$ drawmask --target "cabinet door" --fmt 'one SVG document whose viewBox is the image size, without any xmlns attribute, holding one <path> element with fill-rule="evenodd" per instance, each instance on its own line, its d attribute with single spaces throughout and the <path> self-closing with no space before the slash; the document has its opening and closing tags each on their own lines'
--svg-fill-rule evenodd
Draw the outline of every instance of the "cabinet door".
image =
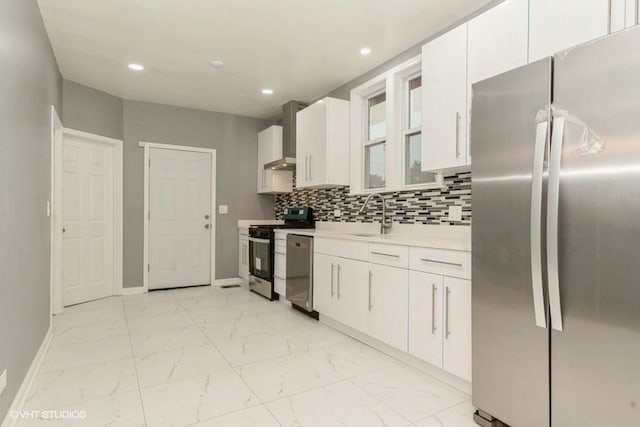
<svg viewBox="0 0 640 427">
<path fill-rule="evenodd" d="M 611 0 L 611 9 L 610 16 L 611 14 L 610 32 L 615 32 L 636 25 L 638 16 L 638 0 Z"/>
<path fill-rule="evenodd" d="M 344 324 L 359 331 L 366 332 L 367 326 L 367 284 L 369 271 L 367 262 L 341 258 L 338 258 L 335 269 L 335 297 L 337 304 L 337 310 L 335 314 L 335 319 Z"/>
<path fill-rule="evenodd" d="M 406 352 L 408 343 L 408 270 L 374 264 L 369 264 L 368 301 L 368 322 L 367 329 L 369 335 L 387 344 Z"/>
<path fill-rule="evenodd" d="M 249 278 L 249 265 L 248 244 L 248 240 L 246 236 L 244 237 L 241 236 L 239 239 L 239 249 L 238 253 L 239 257 L 239 276 L 247 281 Z"/>
<path fill-rule="evenodd" d="M 530 16 L 529 63 L 554 54 L 560 51 L 608 34 L 609 18 L 609 0 L 530 0 Z"/>
<path fill-rule="evenodd" d="M 501 3 L 470 21 L 468 25 L 468 78 L 470 86 L 477 82 L 527 64 L 528 36 L 528 0 L 508 0 Z"/>
<path fill-rule="evenodd" d="M 467 23 L 452 30 L 423 46 L 422 53 L 422 104 L 423 108 L 422 129 L 422 171 L 436 171 L 465 166 L 467 161 L 467 145 L 466 141 L 467 129 Z"/>
<path fill-rule="evenodd" d="M 444 287 L 443 276 L 427 273 L 411 271 L 409 281 L 409 353 L 438 367 L 443 367 L 443 297 Z"/>
<path fill-rule="evenodd" d="M 471 366 L 472 362 L 471 351 L 471 281 L 456 278 L 444 277 L 444 343 L 443 366 L 445 370 L 467 381 L 471 381 Z"/>
<path fill-rule="evenodd" d="M 314 253 L 313 281 L 313 306 L 314 310 L 325 316 L 335 319 L 336 314 L 335 278 L 336 258 L 328 255 Z"/>
<path fill-rule="evenodd" d="M 302 187 L 322 185 L 326 182 L 326 156 L 327 134 L 327 106 L 324 101 L 313 104 L 297 113 L 297 138 L 296 142 L 297 158 L 297 173 L 298 187 Z"/>
</svg>

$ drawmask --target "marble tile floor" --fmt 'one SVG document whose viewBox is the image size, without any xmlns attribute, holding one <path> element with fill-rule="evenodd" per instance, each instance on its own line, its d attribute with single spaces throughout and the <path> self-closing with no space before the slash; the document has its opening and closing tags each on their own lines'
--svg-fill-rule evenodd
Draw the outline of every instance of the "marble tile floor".
<svg viewBox="0 0 640 427">
<path fill-rule="evenodd" d="M 43 416 L 18 420 L 18 427 L 35 426 L 201 426 L 257 427 L 286 426 L 363 426 L 475 427 L 469 396 L 382 353 L 301 314 L 282 303 L 268 301 L 244 288 L 223 289 L 209 286 L 172 290 L 125 297 L 112 297 L 67 308 L 63 314 L 54 318 L 54 338 L 25 404 L 24 411 L 85 411 L 86 418 L 45 421 Z"/>
</svg>

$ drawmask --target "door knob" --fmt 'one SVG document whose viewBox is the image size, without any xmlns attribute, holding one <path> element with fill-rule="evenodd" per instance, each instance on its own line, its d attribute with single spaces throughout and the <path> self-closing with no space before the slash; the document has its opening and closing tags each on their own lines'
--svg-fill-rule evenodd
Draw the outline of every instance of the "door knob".
<svg viewBox="0 0 640 427">
<path fill-rule="evenodd" d="M 209 219 L 210 217 L 210 215 L 208 214 L 207 215 L 206 214 L 204 218 L 206 219 Z"/>
<path fill-rule="evenodd" d="M 206 228 L 204 229 L 209 229 L 210 228 L 210 224 L 206 224 L 204 227 Z"/>
</svg>

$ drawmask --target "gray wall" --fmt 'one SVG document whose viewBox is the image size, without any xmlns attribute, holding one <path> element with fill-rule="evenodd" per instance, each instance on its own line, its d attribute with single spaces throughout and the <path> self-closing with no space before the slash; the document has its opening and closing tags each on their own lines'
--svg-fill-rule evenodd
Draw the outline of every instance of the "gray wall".
<svg viewBox="0 0 640 427">
<path fill-rule="evenodd" d="M 62 113 L 64 117 L 64 126 L 70 128 L 122 140 L 123 136 L 123 99 L 109 94 L 65 79 L 63 83 L 63 102 Z"/>
<path fill-rule="evenodd" d="M 24 378 L 49 326 L 49 254 L 50 248 L 49 220 L 46 216 L 45 207 L 50 194 L 50 104 L 54 105 L 61 112 L 61 78 L 35 0 L 1 0 L 0 11 L 0 127 L 4 132 L 0 142 L 0 371 L 8 369 L 8 386 L 0 397 L 0 422 L 4 418 Z"/>
<path fill-rule="evenodd" d="M 217 149 L 217 204 L 229 205 L 229 215 L 217 215 L 216 248 L 216 278 L 238 277 L 238 246 L 237 219 L 252 219 L 273 218 L 273 196 L 257 196 L 257 133 L 268 126 L 268 121 L 229 114 L 211 112 L 136 101 L 124 100 L 124 111 L 124 282 L 126 287 L 142 285 L 143 257 L 143 149 L 138 146 L 138 141 L 144 141 Z"/>
</svg>

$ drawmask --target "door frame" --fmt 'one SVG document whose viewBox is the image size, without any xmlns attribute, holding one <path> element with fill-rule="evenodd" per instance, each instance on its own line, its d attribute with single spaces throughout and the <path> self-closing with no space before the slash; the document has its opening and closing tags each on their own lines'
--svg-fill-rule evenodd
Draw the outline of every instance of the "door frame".
<svg viewBox="0 0 640 427">
<path fill-rule="evenodd" d="M 210 285 L 213 285 L 215 281 L 216 239 L 217 234 L 216 195 L 216 183 L 217 173 L 216 169 L 217 153 L 217 149 L 212 149 L 188 146 L 139 141 L 138 146 L 144 148 L 144 203 L 143 218 L 144 222 L 143 243 L 143 281 L 142 292 L 149 292 L 149 235 L 150 215 L 149 217 L 150 203 L 149 197 L 150 191 L 150 149 L 162 149 L 203 153 L 210 154 L 211 158 L 211 220 L 210 263 Z"/>
<path fill-rule="evenodd" d="M 62 149 L 65 136 L 76 136 L 113 147 L 113 170 L 114 200 L 113 207 L 114 211 L 113 222 L 114 253 L 112 295 L 121 295 L 123 284 L 123 141 L 68 128 L 63 127 L 53 105 L 51 111 L 51 214 L 50 218 L 51 228 L 51 290 L 50 301 L 52 314 L 59 314 L 64 311 L 62 282 L 63 264 L 62 252 L 63 248 L 63 242 L 62 223 L 63 219 L 62 204 Z M 56 134 L 61 135 L 59 139 Z"/>
</svg>

